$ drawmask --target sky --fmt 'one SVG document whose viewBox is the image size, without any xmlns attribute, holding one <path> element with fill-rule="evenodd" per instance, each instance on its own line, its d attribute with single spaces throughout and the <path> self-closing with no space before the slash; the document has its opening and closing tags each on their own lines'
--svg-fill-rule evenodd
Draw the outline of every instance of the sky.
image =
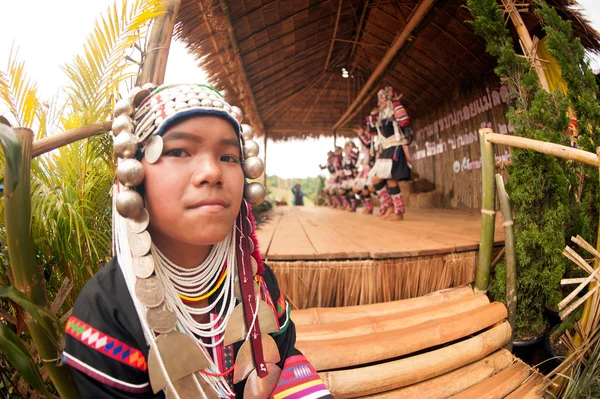
<svg viewBox="0 0 600 399">
<path fill-rule="evenodd" d="M 2 10 L 5 17 L 0 25 L 0 68 L 5 69 L 12 44 L 19 46 L 19 58 L 25 61 L 28 75 L 38 81 L 42 99 L 50 99 L 67 81 L 59 66 L 71 61 L 73 55 L 80 52 L 86 37 L 92 28 L 94 20 L 112 4 L 114 0 L 24 0 L 8 2 L 3 0 Z M 323 173 L 318 166 L 325 162 L 327 151 L 333 147 L 333 138 L 323 138 L 318 140 L 314 139 L 267 143 L 268 154 L 267 174 L 286 178 L 316 176 Z M 174 41 L 171 46 L 165 79 L 166 83 L 187 82 L 207 82 L 207 75 L 197 66 L 193 57 L 187 53 L 183 44 Z M 600 31 L 600 0 L 578 0 L 595 30 Z M 600 69 L 600 57 L 591 61 L 594 70 Z M 264 153 L 262 139 L 258 139 L 261 150 L 261 158 Z M 4 112 L 0 104 L 0 115 Z"/>
</svg>

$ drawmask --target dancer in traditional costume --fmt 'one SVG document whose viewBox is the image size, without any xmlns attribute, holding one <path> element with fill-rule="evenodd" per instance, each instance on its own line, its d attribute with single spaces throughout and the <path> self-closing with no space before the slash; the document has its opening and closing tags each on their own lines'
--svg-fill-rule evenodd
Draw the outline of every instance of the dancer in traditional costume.
<svg viewBox="0 0 600 399">
<path fill-rule="evenodd" d="M 340 193 L 341 188 L 341 184 L 344 179 L 344 173 L 342 165 L 343 157 L 343 148 L 338 146 L 334 147 L 333 166 L 335 175 L 335 179 L 332 185 L 330 190 L 333 194 L 335 204 L 333 208 L 345 209 L 345 205 L 342 197 Z"/>
<path fill-rule="evenodd" d="M 117 103 L 112 127 L 115 151 L 118 157 L 117 180 L 113 190 L 113 230 L 115 257 L 87 283 L 77 299 L 66 327 L 65 361 L 72 367 L 75 382 L 83 398 L 165 398 L 181 399 L 216 398 L 332 398 L 309 361 L 295 348 L 295 327 L 289 316 L 289 310 L 272 271 L 261 259 L 250 206 L 263 200 L 266 192 L 260 183 L 246 183 L 245 177 L 255 179 L 263 173 L 252 128 L 242 124 L 242 110 L 228 104 L 217 91 L 206 85 L 183 84 L 157 87 L 148 84 Z"/>
<path fill-rule="evenodd" d="M 359 164 L 360 170 L 353 183 L 352 190 L 355 196 L 359 196 L 364 207 L 363 212 L 365 214 L 373 214 L 373 201 L 372 201 L 370 188 L 372 185 L 369 177 L 369 173 L 374 163 L 374 147 L 373 138 L 370 132 L 361 127 L 354 130 L 357 132 L 361 149 L 360 150 L 360 159 Z"/>
<path fill-rule="evenodd" d="M 344 146 L 344 156 L 342 161 L 343 177 L 340 186 L 339 193 L 342 198 L 345 209 L 351 212 L 355 212 L 357 207 L 357 199 L 356 199 L 352 189 L 354 184 L 354 181 L 358 173 L 357 168 L 357 162 L 359 154 L 355 144 L 352 141 L 348 141 Z"/>
<path fill-rule="evenodd" d="M 323 192 L 327 199 L 328 205 L 332 207 L 337 207 L 335 195 L 333 191 L 333 187 L 335 183 L 336 179 L 336 169 L 334 165 L 334 151 L 328 151 L 327 156 L 327 161 L 325 165 L 319 165 L 321 170 L 327 169 L 329 173 L 329 176 L 326 183 L 323 188 Z"/>
<path fill-rule="evenodd" d="M 381 217 L 388 220 L 402 220 L 405 210 L 403 198 L 397 181 L 410 180 L 411 176 L 410 158 L 407 146 L 409 139 L 402 128 L 407 126 L 409 121 L 408 115 L 399 100 L 401 96 L 397 96 L 395 90 L 388 86 L 378 92 L 378 100 L 379 112 L 377 117 L 376 126 L 378 135 L 377 139 L 380 150 L 378 157 L 371 171 L 373 183 L 381 204 L 381 208 L 384 212 Z"/>
</svg>

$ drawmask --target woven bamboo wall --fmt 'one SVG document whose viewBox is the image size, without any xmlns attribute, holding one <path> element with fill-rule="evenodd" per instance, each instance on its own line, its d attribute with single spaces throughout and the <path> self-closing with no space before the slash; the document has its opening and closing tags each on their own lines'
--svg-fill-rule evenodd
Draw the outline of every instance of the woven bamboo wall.
<svg viewBox="0 0 600 399">
<path fill-rule="evenodd" d="M 444 193 L 446 207 L 458 207 L 479 208 L 481 204 L 481 174 L 480 151 L 478 136 L 478 128 L 489 127 L 499 133 L 509 133 L 513 130 L 506 119 L 508 96 L 507 88 L 501 87 L 495 75 L 488 75 L 470 86 L 457 89 L 451 98 L 427 114 L 412 121 L 412 126 L 415 132 L 415 140 L 410 147 L 414 171 L 418 172 L 419 176 L 434 183 L 437 189 Z M 510 160 L 509 148 L 502 146 L 495 146 L 496 160 Z"/>
</svg>

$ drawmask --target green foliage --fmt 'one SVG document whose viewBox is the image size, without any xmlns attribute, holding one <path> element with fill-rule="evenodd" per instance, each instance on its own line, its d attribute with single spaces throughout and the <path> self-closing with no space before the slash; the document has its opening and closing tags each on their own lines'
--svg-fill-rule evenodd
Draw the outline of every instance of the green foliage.
<svg viewBox="0 0 600 399">
<path fill-rule="evenodd" d="M 5 187 L 5 195 L 8 195 L 15 189 L 19 179 L 19 174 L 18 172 L 21 168 L 21 154 L 22 146 L 17 136 L 12 129 L 4 125 L 0 124 L 0 144 L 2 147 L 4 156 L 8 165 L 8 169 L 12 171 L 11 181 L 13 182 L 13 187 Z"/>
<path fill-rule="evenodd" d="M 510 178 L 507 187 L 513 205 L 517 262 L 517 300 L 518 304 L 515 336 L 521 337 L 537 332 L 543 323 L 543 311 L 546 306 L 553 307 L 560 299 L 560 281 L 565 271 L 566 262 L 562 254 L 565 244 L 565 231 L 571 212 L 569 163 L 561 160 L 531 151 L 513 148 L 512 153 L 512 164 L 509 169 Z M 568 145 L 568 138 L 565 133 L 569 122 L 567 117 L 568 101 L 558 90 L 549 94 L 539 87 L 537 74 L 528 60 L 517 55 L 504 23 L 502 14 L 495 0 L 470 0 L 466 3 L 474 18 L 472 22 L 475 32 L 486 40 L 487 51 L 499 59 L 495 72 L 508 87 L 514 103 L 507 116 L 515 128 L 515 135 L 538 140 Z M 499 265 L 496 270 L 496 276 L 490 287 L 490 292 L 495 298 L 505 299 L 505 265 Z"/>
</svg>

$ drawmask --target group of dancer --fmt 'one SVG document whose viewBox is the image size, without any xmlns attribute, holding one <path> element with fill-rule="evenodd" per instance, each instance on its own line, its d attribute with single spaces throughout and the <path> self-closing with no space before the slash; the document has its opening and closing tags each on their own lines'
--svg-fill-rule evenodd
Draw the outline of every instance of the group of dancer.
<svg viewBox="0 0 600 399">
<path fill-rule="evenodd" d="M 366 125 L 355 129 L 358 135 L 360 146 L 360 151 L 353 141 L 346 142 L 343 148 L 338 146 L 328 153 L 326 165 L 320 167 L 329 171 L 330 177 L 323 191 L 330 207 L 355 212 L 360 201 L 364 207 L 363 214 L 374 214 L 374 208 L 372 194 L 376 195 L 379 200 L 379 216 L 383 219 L 392 221 L 403 220 L 405 209 L 403 197 L 398 182 L 411 179 L 411 168 L 408 147 L 412 138 L 408 114 L 400 101 L 401 97 L 392 87 L 387 86 L 378 92 L 378 107 L 374 108 L 366 118 Z"/>
</svg>

